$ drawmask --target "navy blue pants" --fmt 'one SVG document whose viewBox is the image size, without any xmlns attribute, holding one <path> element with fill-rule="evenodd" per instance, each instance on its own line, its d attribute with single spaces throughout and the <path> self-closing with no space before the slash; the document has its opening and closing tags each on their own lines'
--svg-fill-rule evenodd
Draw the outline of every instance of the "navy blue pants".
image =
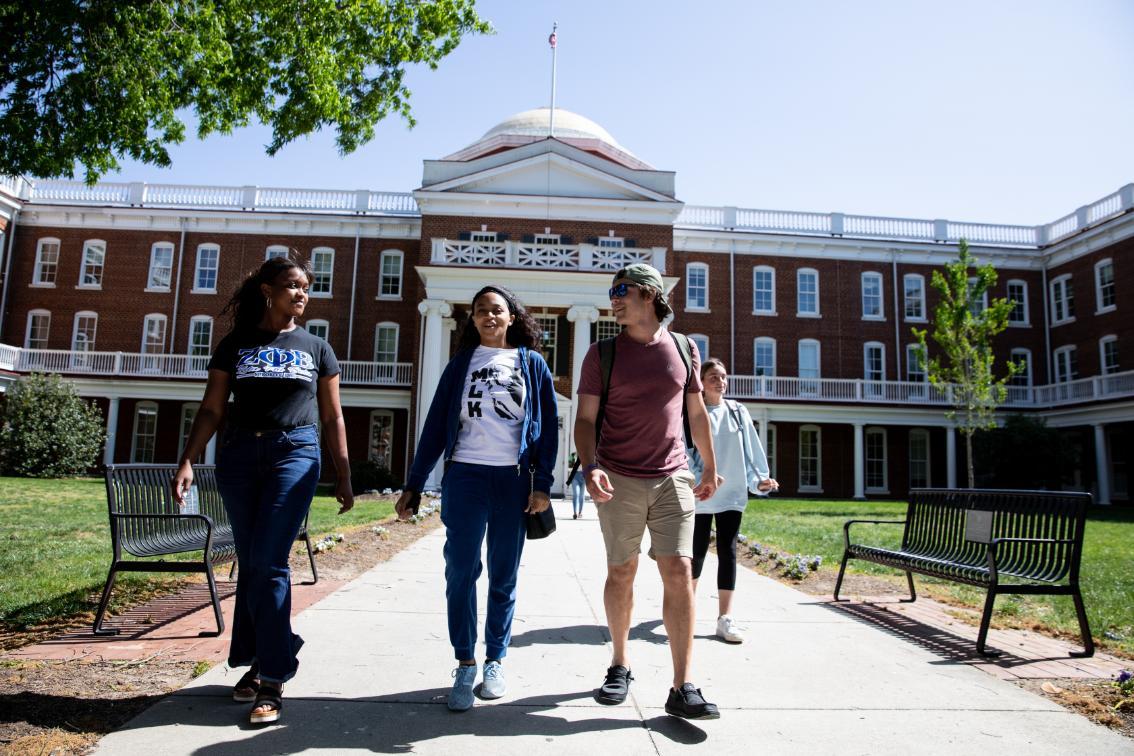
<svg viewBox="0 0 1134 756">
<path fill-rule="evenodd" d="M 485 629 L 486 658 L 504 659 L 510 641 L 519 565 L 526 535 L 525 514 L 530 487 L 530 474 L 514 466 L 500 467 L 453 462 L 442 481 L 442 521 L 446 527 L 444 554 L 449 634 L 456 660 L 474 659 L 477 640 L 477 604 L 476 583 L 482 571 L 481 548 L 487 532 L 488 602 Z"/>
<path fill-rule="evenodd" d="M 311 424 L 286 431 L 257 432 L 227 429 L 217 461 L 217 484 L 233 529 L 238 561 L 237 589 L 228 664 L 233 667 L 258 663 L 261 680 L 282 683 L 293 677 L 298 666 L 296 654 L 303 641 L 291 631 L 291 590 L 289 556 L 297 534 L 307 514 L 318 482 L 321 462 L 317 428 Z"/>
</svg>

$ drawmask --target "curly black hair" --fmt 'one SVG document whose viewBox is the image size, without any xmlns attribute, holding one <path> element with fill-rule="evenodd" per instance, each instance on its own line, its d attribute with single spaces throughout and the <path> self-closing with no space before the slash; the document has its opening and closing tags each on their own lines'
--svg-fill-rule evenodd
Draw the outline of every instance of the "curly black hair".
<svg viewBox="0 0 1134 756">
<path fill-rule="evenodd" d="M 222 314 L 231 313 L 231 331 L 244 331 L 256 328 L 260 323 L 266 309 L 265 298 L 261 291 L 261 285 L 274 283 L 280 274 L 292 269 L 299 269 L 310 282 L 313 272 L 304 264 L 296 261 L 291 254 L 285 257 L 277 257 L 266 260 L 258 269 L 250 273 L 242 282 L 223 309 Z"/>
<path fill-rule="evenodd" d="M 538 348 L 543 333 L 537 321 L 527 311 L 514 293 L 505 287 L 494 285 L 483 286 L 474 296 L 469 309 L 469 314 L 457 344 L 458 350 L 475 348 L 480 345 L 480 336 L 472 317 L 478 298 L 489 292 L 496 293 L 504 299 L 514 319 L 506 332 L 506 342 L 513 347 L 523 346 L 532 349 Z"/>
</svg>

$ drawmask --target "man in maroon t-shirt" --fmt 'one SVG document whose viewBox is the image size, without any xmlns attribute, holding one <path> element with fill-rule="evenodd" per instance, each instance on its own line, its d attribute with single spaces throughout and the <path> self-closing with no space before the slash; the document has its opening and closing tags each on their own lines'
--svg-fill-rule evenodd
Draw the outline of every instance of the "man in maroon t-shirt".
<svg viewBox="0 0 1134 756">
<path fill-rule="evenodd" d="M 573 434 L 587 489 L 595 502 L 607 551 L 608 571 L 604 599 L 614 655 L 596 699 L 603 704 L 617 704 L 625 700 L 632 677 L 626 651 L 633 600 L 633 586 L 642 536 L 647 527 L 651 535 L 650 555 L 656 559 L 664 586 L 663 621 L 668 635 L 673 664 L 673 683 L 664 709 L 668 714 L 691 719 L 718 719 L 719 709 L 707 701 L 689 679 L 694 627 L 694 609 L 691 565 L 695 500 L 710 498 L 722 480 L 717 476 L 710 426 L 702 398 L 697 347 L 690 341 L 691 367 L 688 372 L 672 335 L 660 324 L 671 312 L 660 273 L 649 265 L 635 264 L 617 271 L 609 293 L 612 310 L 623 331 L 617 338 L 600 439 L 596 449 L 595 428 L 602 388 L 601 366 L 596 344 L 586 354 L 577 393 L 580 402 Z M 706 466 L 699 486 L 687 467 L 682 412 L 684 401 L 694 443 Z"/>
</svg>

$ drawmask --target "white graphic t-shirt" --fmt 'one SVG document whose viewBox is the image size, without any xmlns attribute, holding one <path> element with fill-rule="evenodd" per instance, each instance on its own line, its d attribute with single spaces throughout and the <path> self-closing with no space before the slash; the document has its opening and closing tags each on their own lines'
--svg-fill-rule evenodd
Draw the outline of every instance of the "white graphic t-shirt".
<svg viewBox="0 0 1134 756">
<path fill-rule="evenodd" d="M 496 466 L 515 465 L 519 454 L 526 388 L 520 363 L 518 349 L 478 346 L 473 353 L 463 391 L 460 418 L 460 428 L 452 460 L 458 462 Z"/>
</svg>

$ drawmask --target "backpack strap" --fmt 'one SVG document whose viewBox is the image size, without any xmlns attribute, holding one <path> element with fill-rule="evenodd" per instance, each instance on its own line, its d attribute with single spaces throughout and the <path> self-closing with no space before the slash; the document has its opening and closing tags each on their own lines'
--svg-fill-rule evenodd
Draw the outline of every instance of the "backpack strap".
<svg viewBox="0 0 1134 756">
<path fill-rule="evenodd" d="M 687 402 L 688 390 L 692 375 L 692 362 L 691 349 L 688 336 L 670 331 L 670 335 L 673 340 L 686 369 L 686 376 L 682 396 L 682 419 L 685 444 L 686 448 L 693 448 L 691 429 L 688 417 Z"/>
<path fill-rule="evenodd" d="M 732 415 L 741 433 L 742 449 L 745 461 L 746 471 L 752 461 L 747 442 L 747 431 L 739 403 L 726 399 L 725 402 L 730 414 Z"/>
<path fill-rule="evenodd" d="M 601 384 L 601 392 L 599 400 L 599 405 L 595 421 L 595 443 L 596 453 L 599 444 L 605 413 L 605 407 L 609 394 L 610 381 L 615 359 L 616 345 L 616 336 L 597 341 L 598 353 L 600 362 Z M 567 485 L 570 485 L 580 466 L 581 460 L 576 459 L 567 478 Z"/>
</svg>

